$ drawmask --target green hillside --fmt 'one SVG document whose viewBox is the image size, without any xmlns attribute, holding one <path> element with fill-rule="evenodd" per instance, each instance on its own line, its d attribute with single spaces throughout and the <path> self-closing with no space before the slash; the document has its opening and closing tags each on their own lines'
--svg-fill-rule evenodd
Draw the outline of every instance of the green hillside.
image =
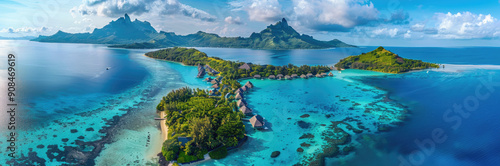
<svg viewBox="0 0 500 166">
<path fill-rule="evenodd" d="M 432 68 L 439 68 L 439 65 L 418 60 L 406 59 L 399 56 L 387 50 L 382 47 L 380 47 L 375 50 L 368 53 L 364 53 L 360 55 L 354 56 L 350 56 L 341 60 L 334 66 L 340 69 L 358 69 L 369 70 L 388 73 L 400 73 L 407 72 L 413 70 L 418 70 Z"/>
</svg>

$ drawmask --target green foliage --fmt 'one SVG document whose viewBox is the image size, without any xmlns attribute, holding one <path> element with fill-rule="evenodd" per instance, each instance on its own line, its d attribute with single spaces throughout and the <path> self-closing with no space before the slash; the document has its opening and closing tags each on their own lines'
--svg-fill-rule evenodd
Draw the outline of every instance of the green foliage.
<svg viewBox="0 0 500 166">
<path fill-rule="evenodd" d="M 165 157 L 167 161 L 175 160 L 176 159 L 180 149 L 179 141 L 178 143 L 177 139 L 167 139 L 163 144 L 162 149 L 162 153 L 164 157 Z"/>
<path fill-rule="evenodd" d="M 176 158 L 181 163 L 193 161 L 203 157 L 203 154 L 216 147 L 224 145 L 228 145 L 232 146 L 237 145 L 239 139 L 243 138 L 245 129 L 241 119 L 243 115 L 238 111 L 234 113 L 233 109 L 235 105 L 234 102 L 230 102 L 223 98 L 219 97 L 208 96 L 203 90 L 197 89 L 181 88 L 170 92 L 167 96 L 163 97 L 158 107 L 162 107 L 166 114 L 166 123 L 169 127 L 169 132 L 176 132 L 175 136 L 164 143 L 162 150 L 164 156 L 170 160 Z M 178 147 L 180 143 L 176 140 L 178 136 L 187 136 L 193 138 L 183 147 Z"/>
<path fill-rule="evenodd" d="M 209 57 L 205 54 L 195 49 L 191 49 L 175 47 L 152 52 L 146 53 L 146 56 L 161 59 L 178 62 L 181 62 L 187 65 L 208 64 L 212 68 L 216 70 L 221 72 L 220 75 L 224 77 L 221 82 L 220 86 L 227 85 L 231 88 L 234 89 L 241 87 L 237 79 L 249 77 L 253 77 L 254 75 L 259 74 L 266 77 L 270 75 L 276 75 L 280 74 L 287 75 L 297 74 L 298 75 L 310 73 L 315 74 L 331 71 L 330 67 L 324 66 L 313 66 L 303 65 L 299 67 L 291 64 L 280 66 L 267 65 L 263 66 L 260 65 L 250 64 L 251 70 L 239 69 L 239 67 L 245 63 L 241 62 L 226 61 L 219 58 Z"/>
<path fill-rule="evenodd" d="M 215 159 L 221 159 L 226 157 L 228 153 L 227 150 L 228 149 L 224 146 L 220 147 L 210 152 L 209 153 L 210 158 Z"/>
<path fill-rule="evenodd" d="M 387 50 L 382 47 L 380 47 L 375 50 L 368 53 L 355 56 L 350 56 L 341 60 L 340 62 L 335 65 L 335 67 L 343 69 L 350 69 L 348 68 L 357 69 L 370 70 L 388 73 L 398 73 L 407 72 L 413 70 L 425 69 L 430 68 L 439 68 L 439 65 L 431 63 L 425 62 L 420 61 L 422 60 L 415 60 L 402 58 L 395 54 Z"/>
</svg>

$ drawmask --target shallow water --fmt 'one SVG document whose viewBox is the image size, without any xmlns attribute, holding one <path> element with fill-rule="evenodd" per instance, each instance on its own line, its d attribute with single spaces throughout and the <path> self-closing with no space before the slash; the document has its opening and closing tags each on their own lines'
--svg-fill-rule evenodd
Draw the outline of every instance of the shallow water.
<svg viewBox="0 0 500 166">
<path fill-rule="evenodd" d="M 500 162 L 496 140 L 500 137 L 495 131 L 500 127 L 498 123 L 498 90 L 485 100 L 481 100 L 478 109 L 467 118 L 463 118 L 462 125 L 456 130 L 450 128 L 451 123 L 443 120 L 443 114 L 456 103 L 463 103 L 464 99 L 474 94 L 480 78 L 487 78 L 491 75 L 494 81 L 499 81 L 500 57 L 494 55 L 500 48 L 419 48 L 389 47 L 388 49 L 404 57 L 445 64 L 446 69 L 414 72 L 396 75 L 356 70 L 346 70 L 333 77 L 286 81 L 251 80 L 256 87 L 245 96 L 251 108 L 266 119 L 269 131 L 261 132 L 248 128 L 249 141 L 241 148 L 231 151 L 228 158 L 199 163 L 203 165 L 279 164 L 288 165 L 303 162 L 302 158 L 316 155 L 327 142 L 321 136 L 328 128 L 321 125 L 351 117 L 358 121 L 350 121 L 355 128 L 359 121 L 367 129 L 361 134 L 349 133 L 353 136 L 351 143 L 358 149 L 350 155 L 327 159 L 327 164 L 362 165 L 400 165 L 399 156 L 407 160 L 418 147 L 414 139 L 425 140 L 435 128 L 442 128 L 448 137 L 444 143 L 438 144 L 431 155 L 426 155 L 423 161 L 424 165 L 489 165 Z M 65 162 L 47 156 L 47 152 L 56 156 L 66 155 L 65 147 L 77 148 L 76 141 L 98 142 L 104 138 L 110 140 L 93 162 L 99 165 L 142 165 L 155 162 L 161 145 L 158 123 L 154 121 L 156 103 L 171 90 L 185 86 L 205 88 L 209 85 L 194 77 L 197 73 L 196 67 L 184 66 L 179 64 L 152 59 L 142 56 L 147 50 L 110 49 L 103 45 L 40 43 L 24 41 L 0 41 L 0 54 L 13 53 L 18 54 L 18 101 L 21 106 L 17 114 L 18 154 L 27 155 L 31 150 L 50 165 L 59 165 Z M 289 64 L 330 65 L 347 56 L 370 51 L 377 47 L 364 47 L 315 50 L 266 50 L 207 48 L 198 48 L 211 56 L 217 56 L 226 59 L 263 64 L 284 65 Z M 411 113 L 404 123 L 384 133 L 376 133 L 377 124 L 390 124 L 406 110 Z M 296 151 L 303 141 L 311 144 L 302 154 Z M 314 134 L 314 139 L 298 139 L 304 133 Z M 274 159 L 270 159 L 270 153 L 277 150 L 281 151 L 281 155 Z M 2 135 L 7 135 L 6 124 L 2 123 L 0 129 Z M 94 150 L 90 146 L 78 149 L 84 152 Z M 5 149 L 5 140 L 0 140 L 0 148 Z M 116 116 L 122 116 L 118 122 L 111 119 Z M 7 161 L 7 156 L 1 155 L 0 161 Z M 56 149 L 49 150 L 48 145 L 56 145 Z M 363 113 L 367 108 L 373 110 L 369 114 Z M 8 116 L 1 115 L 0 119 L 4 122 Z M 391 114 L 388 119 L 376 118 Z M 304 114 L 310 114 L 309 118 L 300 118 Z M 2 69 L 6 68 L 5 63 L 0 63 Z M 95 131 L 85 131 L 92 126 Z M 2 96 L 2 105 L 7 100 Z"/>
</svg>

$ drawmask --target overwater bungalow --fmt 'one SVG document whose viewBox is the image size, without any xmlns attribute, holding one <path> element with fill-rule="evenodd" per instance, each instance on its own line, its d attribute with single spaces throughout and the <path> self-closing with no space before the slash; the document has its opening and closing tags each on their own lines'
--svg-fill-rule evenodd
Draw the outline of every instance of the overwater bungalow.
<svg viewBox="0 0 500 166">
<path fill-rule="evenodd" d="M 249 108 L 245 106 L 241 106 L 243 107 L 239 107 L 241 108 L 239 109 L 243 114 L 248 115 L 252 114 L 252 110 Z"/>
<path fill-rule="evenodd" d="M 307 76 L 303 74 L 300 76 L 300 78 L 307 79 Z"/>
<path fill-rule="evenodd" d="M 237 106 L 241 108 L 242 106 L 246 106 L 246 102 L 244 100 L 240 99 L 237 101 Z"/>
<path fill-rule="evenodd" d="M 213 81 L 212 80 L 212 78 L 208 77 L 205 79 L 204 80 L 204 81 L 209 82 Z"/>
<path fill-rule="evenodd" d="M 333 77 L 334 76 L 332 72 L 331 72 L 327 75 Z"/>
<path fill-rule="evenodd" d="M 253 88 L 255 86 L 249 81 L 244 85 L 249 88 Z"/>
<path fill-rule="evenodd" d="M 278 79 L 282 79 L 283 78 L 283 74 L 279 74 L 276 76 Z"/>
<path fill-rule="evenodd" d="M 242 94 L 240 93 L 236 93 L 235 98 L 237 100 L 239 100 L 243 98 Z"/>
<path fill-rule="evenodd" d="M 244 92 L 248 91 L 248 88 L 245 86 L 243 86 L 240 88 L 242 92 Z"/>
<path fill-rule="evenodd" d="M 270 74 L 269 79 L 275 79 L 276 78 L 275 75 L 271 75 Z"/>
<path fill-rule="evenodd" d="M 215 84 L 219 82 L 215 79 L 213 79 L 212 81 L 211 79 L 211 84 Z"/>
<path fill-rule="evenodd" d="M 244 92 L 240 89 L 242 88 L 238 88 L 235 92 L 236 93 L 242 93 Z"/>
<path fill-rule="evenodd" d="M 253 128 L 257 129 L 261 129 L 264 128 L 265 122 L 264 123 L 264 119 L 263 117 L 259 115 L 256 115 L 254 116 L 249 120 Z"/>
<path fill-rule="evenodd" d="M 296 74 L 292 74 L 291 77 L 294 78 L 298 78 L 298 75 Z"/>
<path fill-rule="evenodd" d="M 318 73 L 317 75 L 316 73 L 316 77 L 320 78 L 323 77 L 322 75 Z"/>
<path fill-rule="evenodd" d="M 219 85 L 218 84 L 214 84 L 213 83 L 212 88 L 219 88 Z"/>
<path fill-rule="evenodd" d="M 240 69 L 251 70 L 251 68 L 249 64 L 245 63 L 238 68 Z"/>
<path fill-rule="evenodd" d="M 261 75 L 257 74 L 252 77 L 256 79 L 261 79 Z"/>
<path fill-rule="evenodd" d="M 323 77 L 328 75 L 325 73 L 321 73 L 321 77 L 322 75 Z"/>
<path fill-rule="evenodd" d="M 284 78 L 288 80 L 291 80 L 293 78 L 288 75 L 284 75 L 286 76 Z"/>
<path fill-rule="evenodd" d="M 308 73 L 307 76 L 309 78 L 313 77 L 315 76 L 311 73 Z"/>
</svg>

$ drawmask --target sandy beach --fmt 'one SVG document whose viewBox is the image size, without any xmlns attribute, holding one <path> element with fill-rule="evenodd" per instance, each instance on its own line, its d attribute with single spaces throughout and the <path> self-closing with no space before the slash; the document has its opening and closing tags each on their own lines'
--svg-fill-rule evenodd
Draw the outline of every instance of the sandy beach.
<svg viewBox="0 0 500 166">
<path fill-rule="evenodd" d="M 166 120 L 164 119 L 165 120 L 161 120 L 160 123 L 161 127 L 162 139 L 163 140 L 162 143 L 166 140 L 168 139 L 168 127 L 166 125 Z M 160 113 L 160 118 L 164 118 L 165 117 L 165 113 L 166 112 L 162 111 Z"/>
</svg>

